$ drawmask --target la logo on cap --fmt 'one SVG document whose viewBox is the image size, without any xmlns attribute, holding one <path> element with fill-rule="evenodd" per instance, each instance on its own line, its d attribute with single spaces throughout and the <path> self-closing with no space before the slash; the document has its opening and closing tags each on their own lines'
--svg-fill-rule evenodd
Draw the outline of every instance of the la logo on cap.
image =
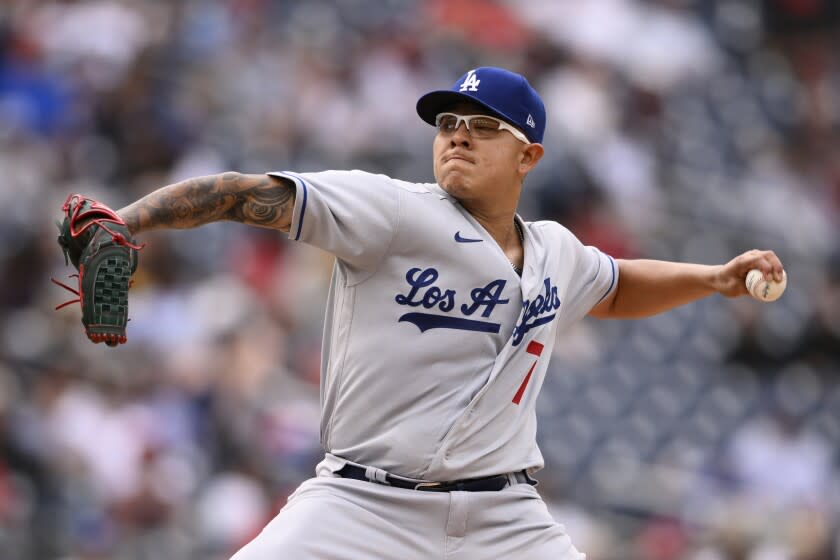
<svg viewBox="0 0 840 560">
<path fill-rule="evenodd" d="M 478 91 L 478 86 L 480 83 L 480 81 L 475 74 L 475 70 L 469 70 L 466 78 L 460 87 L 460 91 Z"/>
</svg>

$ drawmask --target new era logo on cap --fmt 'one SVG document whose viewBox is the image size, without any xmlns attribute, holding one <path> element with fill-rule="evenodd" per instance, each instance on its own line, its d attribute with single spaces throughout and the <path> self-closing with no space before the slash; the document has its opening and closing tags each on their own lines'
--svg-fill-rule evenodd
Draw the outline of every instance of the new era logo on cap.
<svg viewBox="0 0 840 560">
<path fill-rule="evenodd" d="M 436 115 L 449 110 L 458 103 L 466 100 L 477 104 L 485 108 L 493 114 L 519 128 L 531 142 L 542 142 L 546 121 L 545 109 L 542 101 L 537 93 L 523 76 L 501 68 L 491 67 L 480 67 L 467 71 L 449 90 L 435 90 L 424 95 L 417 101 L 417 112 L 425 122 L 434 125 Z"/>
</svg>

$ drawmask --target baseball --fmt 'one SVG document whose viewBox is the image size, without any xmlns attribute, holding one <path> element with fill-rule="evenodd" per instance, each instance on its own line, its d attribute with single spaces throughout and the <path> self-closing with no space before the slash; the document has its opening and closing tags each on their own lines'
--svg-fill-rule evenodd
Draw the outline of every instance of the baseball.
<svg viewBox="0 0 840 560">
<path fill-rule="evenodd" d="M 784 293 L 787 283 L 787 279 L 786 272 L 783 271 L 783 277 L 780 282 L 770 281 L 768 282 L 764 277 L 763 273 L 758 269 L 751 269 L 746 276 L 746 288 L 753 298 L 761 301 L 768 302 L 777 300 Z"/>
</svg>

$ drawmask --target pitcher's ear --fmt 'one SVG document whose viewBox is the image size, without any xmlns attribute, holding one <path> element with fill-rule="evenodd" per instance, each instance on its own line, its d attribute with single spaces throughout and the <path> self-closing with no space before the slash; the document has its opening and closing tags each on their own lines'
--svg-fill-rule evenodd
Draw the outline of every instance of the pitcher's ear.
<svg viewBox="0 0 840 560">
<path fill-rule="evenodd" d="M 524 146 L 521 152 L 521 156 L 519 164 L 521 173 L 526 174 L 533 169 L 544 155 L 544 149 L 542 145 L 538 143 L 533 143 Z"/>
</svg>

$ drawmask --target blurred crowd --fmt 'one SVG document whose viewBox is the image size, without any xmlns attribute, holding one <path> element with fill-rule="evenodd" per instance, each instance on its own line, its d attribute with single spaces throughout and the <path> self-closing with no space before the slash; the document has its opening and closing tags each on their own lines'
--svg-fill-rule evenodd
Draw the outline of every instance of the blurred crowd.
<svg viewBox="0 0 840 560">
<path fill-rule="evenodd" d="M 332 257 L 271 232 L 229 223 L 147 235 L 130 302 L 129 344 L 114 350 L 85 340 L 76 306 L 54 311 L 66 294 L 48 281 L 74 272 L 62 259 L 53 225 L 69 192 L 85 193 L 118 208 L 159 187 L 192 176 L 235 170 L 246 172 L 359 168 L 409 180 L 431 181 L 431 129 L 416 116 L 413 104 L 424 91 L 447 87 L 469 67 L 497 64 L 526 74 L 547 104 L 546 157 L 526 182 L 520 212 L 527 220 L 554 219 L 615 257 L 642 257 L 720 263 L 749 248 L 772 248 L 787 266 L 789 289 L 776 304 L 713 297 L 645 321 L 585 322 L 562 334 L 540 401 L 540 444 L 548 464 L 538 475 L 543 496 L 589 560 L 827 560 L 840 557 L 840 157 L 840 6 L 832 0 L 26 0 L 5 0 L 0 6 L 0 419 L 0 559 L 223 559 L 256 534 L 319 460 L 318 386 L 321 328 Z"/>
</svg>

